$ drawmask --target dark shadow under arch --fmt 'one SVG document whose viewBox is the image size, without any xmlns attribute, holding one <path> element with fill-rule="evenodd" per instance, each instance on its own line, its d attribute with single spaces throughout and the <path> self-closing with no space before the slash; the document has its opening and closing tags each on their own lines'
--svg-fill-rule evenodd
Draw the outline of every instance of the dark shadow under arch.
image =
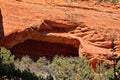
<svg viewBox="0 0 120 80">
<path fill-rule="evenodd" d="M 78 54 L 78 49 L 75 47 L 74 46 L 60 43 L 53 43 L 42 41 L 28 40 L 27 40 L 22 43 L 20 43 L 14 46 L 11 50 L 12 53 L 17 57 L 22 57 L 26 55 L 30 56 L 32 59 L 36 59 L 34 58 L 39 59 L 37 58 L 42 57 L 44 56 L 48 58 L 51 58 L 55 56 L 56 55 L 62 56 L 60 55 L 65 56 L 71 56 L 76 57 L 80 56 Z"/>
</svg>

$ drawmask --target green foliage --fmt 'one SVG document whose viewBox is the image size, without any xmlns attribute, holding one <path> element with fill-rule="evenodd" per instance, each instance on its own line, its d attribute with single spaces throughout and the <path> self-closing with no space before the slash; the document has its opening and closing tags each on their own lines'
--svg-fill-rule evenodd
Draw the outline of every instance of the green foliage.
<svg viewBox="0 0 120 80">
<path fill-rule="evenodd" d="M 120 1 L 118 0 L 98 0 L 98 3 L 104 2 L 111 3 L 118 3 Z"/>
<path fill-rule="evenodd" d="M 14 57 L 15 56 L 11 55 L 10 51 L 4 48 L 0 48 L 0 75 L 1 73 L 0 78 L 1 78 L 5 76 L 6 75 L 8 77 L 13 75 L 15 73 L 11 73 L 14 71 L 13 69 L 14 65 L 13 67 L 14 58 Z"/>
<path fill-rule="evenodd" d="M 29 68 L 30 71 L 34 73 L 38 76 L 40 80 L 65 80 L 63 79 L 68 80 L 84 80 L 82 79 L 88 80 L 92 80 L 94 77 L 94 73 L 90 65 L 90 63 L 88 59 L 87 61 L 85 57 L 81 58 L 77 57 L 61 57 L 57 56 L 55 57 L 54 57 L 52 61 L 47 60 L 45 57 L 41 57 L 35 62 L 33 62 L 29 59 L 31 58 L 26 57 L 25 56 L 23 60 L 23 57 L 21 60 L 17 61 L 17 64 L 19 64 L 19 68 L 23 68 L 22 66 L 25 65 L 27 66 L 25 67 L 24 68 L 25 69 Z M 28 68 L 28 66 L 30 62 L 31 65 Z M 27 63 L 25 62 L 26 60 L 27 62 Z M 26 63 L 23 63 L 24 62 Z"/>
<path fill-rule="evenodd" d="M 30 56 L 25 56 L 20 59 L 22 60 L 18 59 L 14 62 L 14 63 L 16 67 L 17 68 L 21 70 L 22 71 L 30 67 L 30 65 L 31 67 L 34 62 L 31 58 L 28 57 Z"/>
<path fill-rule="evenodd" d="M 97 65 L 97 73 L 95 73 L 96 77 L 95 75 L 95 80 L 114 80 L 114 68 L 110 66 L 110 65 L 105 62 L 103 64 Z M 116 72 L 116 77 L 117 79 L 115 80 L 119 80 L 120 78 L 120 61 L 119 59 L 118 63 L 117 63 L 115 68 L 116 68 L 115 74 Z"/>
<path fill-rule="evenodd" d="M 29 71 L 36 74 L 40 80 L 46 80 L 49 75 L 48 70 L 49 72 L 49 69 L 47 65 L 49 62 L 50 61 L 46 61 L 48 60 L 44 57 L 39 57 L 41 58 L 36 61 L 38 62 L 34 62 L 29 56 L 25 56 L 20 59 L 17 59 L 15 62 L 15 66 L 22 71 L 26 70 L 30 70 Z M 47 62 L 48 62 L 48 63 L 47 64 Z"/>
<path fill-rule="evenodd" d="M 55 56 L 51 61 L 47 59 L 44 57 L 40 57 L 36 62 L 32 60 L 29 56 L 25 56 L 20 59 L 15 60 L 14 57 L 14 55 L 11 55 L 10 51 L 4 48 L 1 48 L 0 53 L 0 79 L 5 80 L 5 79 L 14 80 L 113 80 L 114 78 L 114 71 L 113 67 L 112 67 L 105 62 L 103 64 L 97 65 L 97 72 L 95 73 L 90 65 L 90 61 L 88 60 L 84 57 L 81 58 L 77 57 L 71 57 Z M 118 80 L 120 79 L 120 62 L 119 60 L 116 66 L 116 75 Z"/>
<path fill-rule="evenodd" d="M 39 79 L 35 76 L 37 75 L 35 75 L 28 70 L 24 70 L 22 71 L 16 68 L 16 66 L 14 64 L 14 57 L 15 56 L 11 55 L 10 51 L 2 47 L 0 51 L 0 80 L 7 80 L 5 79 L 12 80 L 21 80 L 19 79 L 26 80 L 37 80 Z"/>
<path fill-rule="evenodd" d="M 56 56 L 53 60 L 51 66 L 52 71 L 55 71 L 53 72 L 57 74 L 53 76 L 55 76 L 57 80 L 92 80 L 94 77 L 94 73 L 90 65 L 90 62 L 83 57 L 84 58 L 72 57 L 60 57 Z"/>
<path fill-rule="evenodd" d="M 117 79 L 120 79 L 120 57 L 118 63 L 117 61 L 116 69 L 116 73 Z"/>
<path fill-rule="evenodd" d="M 95 80 L 113 80 L 114 75 L 113 72 L 113 68 L 110 68 L 110 64 L 109 66 L 105 61 L 104 63 L 97 65 L 97 73 L 95 73 L 96 77 L 95 75 Z"/>
<path fill-rule="evenodd" d="M 12 55 L 10 51 L 5 48 L 1 47 L 3 48 L 0 48 L 0 58 L 2 59 L 2 63 L 7 64 L 13 63 L 14 61 L 14 55 Z"/>
</svg>

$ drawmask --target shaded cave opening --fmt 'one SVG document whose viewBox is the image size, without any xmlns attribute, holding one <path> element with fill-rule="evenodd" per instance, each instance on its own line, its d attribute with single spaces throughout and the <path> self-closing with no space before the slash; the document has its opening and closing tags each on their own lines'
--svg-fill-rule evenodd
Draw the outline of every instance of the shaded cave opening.
<svg viewBox="0 0 120 80">
<path fill-rule="evenodd" d="M 70 45 L 62 43 L 54 43 L 43 41 L 31 40 L 27 40 L 22 43 L 20 43 L 16 45 L 10 49 L 12 54 L 14 54 L 16 58 L 22 58 L 22 57 L 27 55 L 34 60 L 40 59 L 38 58 L 41 57 L 46 57 L 47 59 L 51 59 L 55 56 L 57 55 L 60 56 L 68 57 L 72 56 L 73 57 L 77 57 L 79 56 L 78 52 L 78 48 L 77 48 L 72 45 Z"/>
</svg>

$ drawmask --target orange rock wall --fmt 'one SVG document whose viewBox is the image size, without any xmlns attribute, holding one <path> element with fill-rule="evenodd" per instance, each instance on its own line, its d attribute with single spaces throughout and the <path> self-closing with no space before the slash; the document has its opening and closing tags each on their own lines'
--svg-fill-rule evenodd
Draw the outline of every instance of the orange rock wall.
<svg viewBox="0 0 120 80">
<path fill-rule="evenodd" d="M 90 1 L 88 5 L 88 1 L 80 1 L 79 4 L 74 3 L 68 4 L 68 2 L 62 1 L 60 3 L 55 0 L 55 2 L 51 4 L 47 3 L 46 4 L 46 0 L 23 0 L 19 1 L 11 0 L 0 0 L 0 10 L 1 8 L 0 17 L 0 45 L 8 48 L 14 51 L 15 47 L 16 46 L 20 44 L 26 45 L 26 43 L 23 43 L 29 40 L 34 40 L 38 41 L 38 43 L 42 41 L 47 43 L 49 43 L 49 45 L 47 46 L 52 46 L 50 43 L 55 43 L 55 45 L 62 44 L 64 47 L 69 45 L 73 47 L 71 48 L 66 47 L 65 51 L 63 47 L 64 52 L 63 52 L 66 56 L 66 54 L 71 55 L 73 55 L 74 51 L 76 56 L 76 50 L 74 49 L 78 49 L 78 52 L 79 56 L 87 55 L 88 58 L 98 58 L 105 59 L 110 56 L 111 56 L 111 39 L 113 38 L 115 39 L 114 44 L 115 42 L 116 53 L 119 57 L 120 53 L 120 28 L 119 30 L 120 24 L 120 10 L 119 5 L 118 3 L 117 8 L 109 7 L 104 7 L 99 5 L 95 5 L 94 2 Z M 30 49 L 34 49 L 34 51 L 27 51 L 29 52 L 35 52 L 37 48 L 37 47 L 33 46 L 35 47 Z M 20 54 L 18 48 L 20 48 L 19 45 L 17 49 L 18 54 Z M 36 54 L 34 55 L 42 55 L 41 52 Z M 57 50 L 55 47 L 51 51 Z M 33 43 L 35 42 L 31 42 L 31 47 Z M 68 49 L 72 50 L 70 53 Z M 46 51 L 49 50 L 50 49 L 46 49 Z M 25 51 L 26 54 L 28 52 L 26 51 Z M 49 56 L 51 55 L 50 53 Z"/>
</svg>

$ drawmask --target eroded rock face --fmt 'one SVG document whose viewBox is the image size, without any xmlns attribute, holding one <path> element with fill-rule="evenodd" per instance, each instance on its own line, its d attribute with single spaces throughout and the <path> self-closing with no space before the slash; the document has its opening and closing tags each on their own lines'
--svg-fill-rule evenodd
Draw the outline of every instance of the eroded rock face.
<svg viewBox="0 0 120 80">
<path fill-rule="evenodd" d="M 40 41 L 34 40 L 26 40 L 25 42 L 15 45 L 11 50 L 11 52 L 15 54 L 15 55 L 19 57 L 24 56 L 29 54 L 31 58 L 32 57 L 34 60 L 35 58 L 38 59 L 41 55 L 41 57 L 45 56 L 49 58 L 52 57 L 54 57 L 56 55 L 71 56 L 79 56 L 78 53 L 78 49 L 71 45 L 64 44 L 58 43 L 53 43 Z"/>
<path fill-rule="evenodd" d="M 9 48 L 15 54 L 21 55 L 26 54 L 41 56 L 52 56 L 58 54 L 58 55 L 73 56 L 81 56 L 85 55 L 90 59 L 95 58 L 105 59 L 110 56 L 111 56 L 111 39 L 113 38 L 115 39 L 114 43 L 115 43 L 116 53 L 119 57 L 120 53 L 120 28 L 119 30 L 120 24 L 120 11 L 119 6 L 116 10 L 110 7 L 104 7 L 97 5 L 93 5 L 93 3 L 89 4 L 85 2 L 80 2 L 79 4 L 75 5 L 66 3 L 68 2 L 62 1 L 61 3 L 55 2 L 51 4 L 46 3 L 46 0 L 20 0 L 22 1 L 9 0 L 3 1 L 5 0 L 0 0 L 1 15 L 0 16 L 0 27 L 1 27 L 0 31 L 2 36 L 0 40 L 0 45 Z"/>
</svg>

